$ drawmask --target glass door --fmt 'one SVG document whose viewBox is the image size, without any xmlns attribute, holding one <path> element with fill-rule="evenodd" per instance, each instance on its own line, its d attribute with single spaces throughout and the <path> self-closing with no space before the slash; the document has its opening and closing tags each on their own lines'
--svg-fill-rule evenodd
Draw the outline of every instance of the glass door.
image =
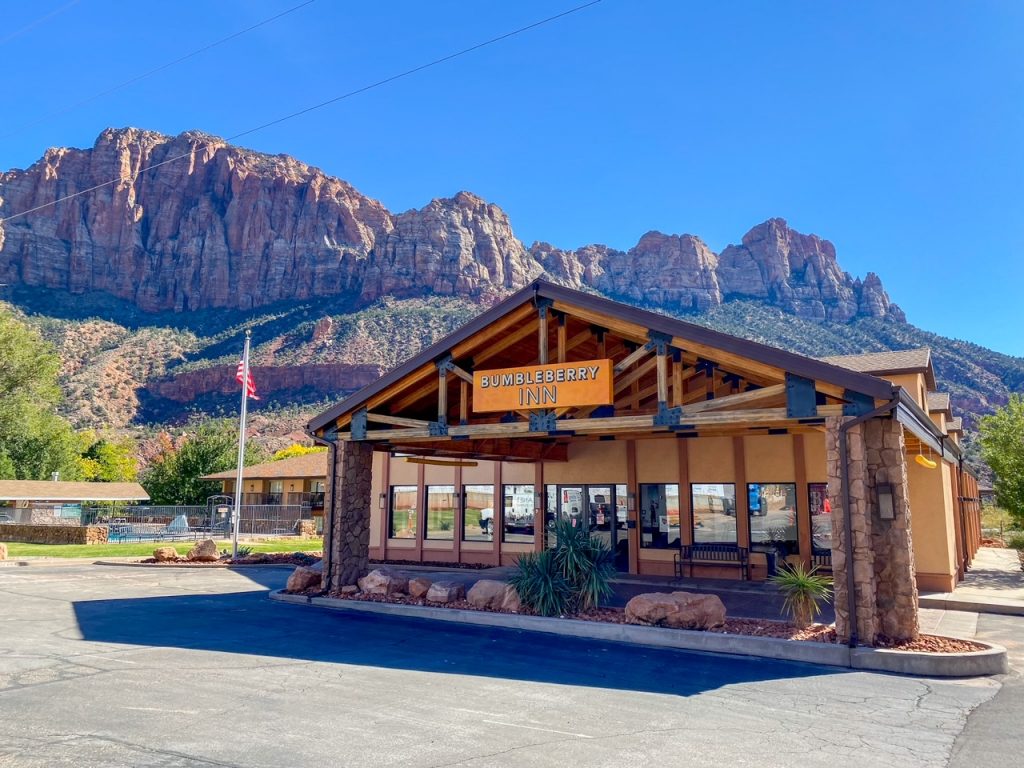
<svg viewBox="0 0 1024 768">
<path fill-rule="evenodd" d="M 548 527 L 552 525 L 556 513 L 559 518 L 570 521 L 572 525 L 605 542 L 613 552 L 616 570 L 628 571 L 629 563 L 626 493 L 625 486 L 601 485 L 559 485 L 549 486 L 548 501 Z M 547 547 L 553 547 L 556 543 L 549 530 L 546 541 Z M 552 490 L 556 495 L 552 499 Z"/>
</svg>

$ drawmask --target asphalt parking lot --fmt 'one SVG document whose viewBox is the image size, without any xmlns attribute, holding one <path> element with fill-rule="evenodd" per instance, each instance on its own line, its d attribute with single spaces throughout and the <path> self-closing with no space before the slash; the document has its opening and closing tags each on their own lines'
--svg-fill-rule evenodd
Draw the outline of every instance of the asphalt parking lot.
<svg viewBox="0 0 1024 768">
<path fill-rule="evenodd" d="M 348 614 L 270 602 L 265 591 L 282 585 L 288 572 L 280 569 L 197 570 L 75 565 L 0 569 L 0 766 L 474 766 L 836 766 L 945 766 L 954 758 L 966 766 L 1004 726 L 1001 687 L 1009 680 L 925 680 L 768 661 L 687 653 L 484 628 L 433 625 L 425 621 Z M 993 625 L 1008 637 L 1019 637 L 1021 619 Z"/>
</svg>

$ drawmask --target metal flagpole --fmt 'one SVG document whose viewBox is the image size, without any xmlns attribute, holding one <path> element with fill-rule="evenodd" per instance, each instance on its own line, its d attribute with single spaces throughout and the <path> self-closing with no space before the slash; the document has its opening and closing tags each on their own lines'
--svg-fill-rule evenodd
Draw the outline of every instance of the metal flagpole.
<svg viewBox="0 0 1024 768">
<path fill-rule="evenodd" d="M 241 384 L 242 392 L 237 466 L 234 501 L 232 516 L 232 559 L 237 559 L 240 522 L 240 514 L 246 435 L 246 425 L 249 373 L 249 357 L 251 334 L 251 329 L 246 330 L 242 364 L 242 380 Z"/>
</svg>

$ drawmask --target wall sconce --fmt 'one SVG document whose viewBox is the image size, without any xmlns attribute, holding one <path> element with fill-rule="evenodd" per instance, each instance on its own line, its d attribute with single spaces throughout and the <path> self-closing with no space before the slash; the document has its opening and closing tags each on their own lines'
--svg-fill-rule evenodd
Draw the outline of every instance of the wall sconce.
<svg viewBox="0 0 1024 768">
<path fill-rule="evenodd" d="M 535 513 L 541 512 L 543 508 L 543 497 L 541 492 L 535 490 L 534 495 L 535 499 L 534 508 Z"/>
<path fill-rule="evenodd" d="M 893 489 L 891 483 L 878 483 L 876 486 L 876 493 L 878 505 L 879 517 L 884 520 L 892 520 L 895 516 L 893 498 Z"/>
<path fill-rule="evenodd" d="M 634 491 L 631 490 L 627 492 L 627 510 L 630 512 L 634 512 L 636 509 L 636 495 Z"/>
<path fill-rule="evenodd" d="M 379 496 L 379 505 L 378 503 L 379 509 L 383 510 L 385 507 L 386 497 L 384 493 L 380 493 Z"/>
</svg>

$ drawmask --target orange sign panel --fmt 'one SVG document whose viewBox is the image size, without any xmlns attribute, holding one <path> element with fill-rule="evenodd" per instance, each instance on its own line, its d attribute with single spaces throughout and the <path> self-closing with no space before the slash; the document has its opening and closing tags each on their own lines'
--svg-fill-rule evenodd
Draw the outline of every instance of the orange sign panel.
<svg viewBox="0 0 1024 768">
<path fill-rule="evenodd" d="M 486 412 L 613 404 L 614 400 L 612 359 L 603 359 L 566 363 L 560 363 L 481 371 L 474 372 L 473 407 L 474 412 Z"/>
</svg>

